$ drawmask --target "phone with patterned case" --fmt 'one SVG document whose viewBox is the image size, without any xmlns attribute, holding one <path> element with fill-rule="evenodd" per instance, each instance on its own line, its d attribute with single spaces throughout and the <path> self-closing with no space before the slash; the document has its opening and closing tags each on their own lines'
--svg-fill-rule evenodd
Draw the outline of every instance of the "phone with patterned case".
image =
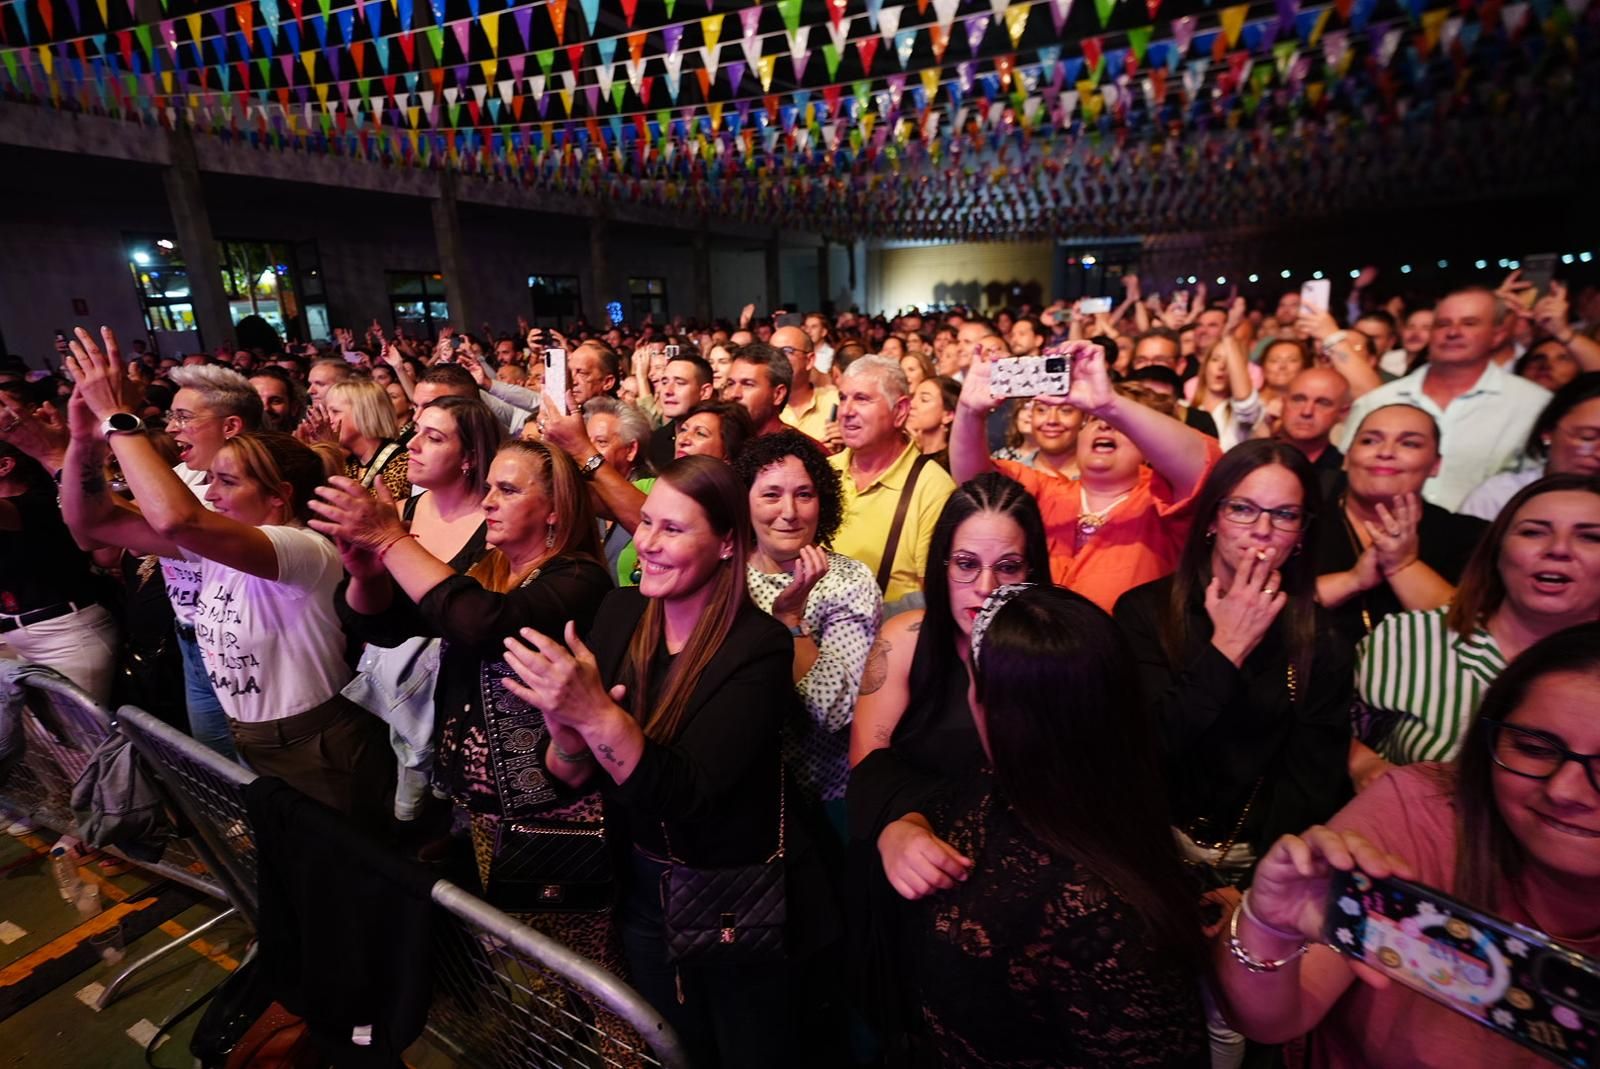
<svg viewBox="0 0 1600 1069">
<path fill-rule="evenodd" d="M 1333 874 L 1323 939 L 1337 951 L 1382 972 L 1393 979 L 1556 1062 L 1577 1069 L 1594 1066 L 1600 1054 L 1600 962 L 1554 942 L 1546 933 L 1487 915 L 1439 891 L 1396 878 L 1379 879 L 1354 871 Z"/>
</svg>

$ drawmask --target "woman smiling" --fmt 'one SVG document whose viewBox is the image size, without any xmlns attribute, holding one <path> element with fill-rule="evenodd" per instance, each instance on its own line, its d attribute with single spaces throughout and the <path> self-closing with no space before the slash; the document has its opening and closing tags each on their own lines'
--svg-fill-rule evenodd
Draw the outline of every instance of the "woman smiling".
<svg viewBox="0 0 1600 1069">
<path fill-rule="evenodd" d="M 862 563 L 826 549 L 843 518 L 839 475 L 818 445 L 799 431 L 785 431 L 756 438 L 739 456 L 734 469 L 748 488 L 755 543 L 746 572 L 752 599 L 787 627 L 795 639 L 794 680 L 809 717 L 785 725 L 785 755 L 790 768 L 803 787 L 824 803 L 842 836 L 844 828 L 843 800 L 848 773 L 849 729 L 868 654 L 877 635 L 882 598 L 871 571 Z"/>
</svg>

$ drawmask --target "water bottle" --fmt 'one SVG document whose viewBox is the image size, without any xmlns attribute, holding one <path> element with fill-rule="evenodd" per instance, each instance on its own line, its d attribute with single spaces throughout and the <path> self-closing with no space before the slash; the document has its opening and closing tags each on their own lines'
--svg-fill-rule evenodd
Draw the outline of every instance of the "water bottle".
<svg viewBox="0 0 1600 1069">
<path fill-rule="evenodd" d="M 76 863 L 72 857 L 70 847 L 59 841 L 51 850 L 49 855 L 51 870 L 63 901 L 73 902 L 77 900 L 82 884 L 78 875 Z"/>
<path fill-rule="evenodd" d="M 88 939 L 90 946 L 105 962 L 114 964 L 123 958 L 123 933 L 119 922 L 114 921 L 98 928 Z M 99 887 L 92 881 L 82 883 L 76 902 L 80 924 L 87 924 L 102 914 L 102 905 Z"/>
</svg>

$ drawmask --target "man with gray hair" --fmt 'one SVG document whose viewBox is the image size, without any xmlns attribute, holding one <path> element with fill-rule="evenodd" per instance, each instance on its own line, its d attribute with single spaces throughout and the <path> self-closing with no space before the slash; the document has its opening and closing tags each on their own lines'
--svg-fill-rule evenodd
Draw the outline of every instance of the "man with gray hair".
<svg viewBox="0 0 1600 1069">
<path fill-rule="evenodd" d="M 644 451 L 652 432 L 648 419 L 638 407 L 607 396 L 597 396 L 584 403 L 582 411 L 588 446 L 603 458 L 607 476 L 591 478 L 590 483 L 600 521 L 601 537 L 608 564 L 619 585 L 638 585 L 637 553 L 632 538 L 639 505 L 654 483 Z M 621 479 L 611 478 L 611 471 Z M 627 493 L 630 488 L 638 497 Z"/>
<path fill-rule="evenodd" d="M 845 449 L 828 460 L 841 474 L 844 519 L 832 545 L 836 552 L 855 558 L 874 570 L 887 603 L 920 592 L 923 575 L 929 574 L 928 550 L 934 526 L 955 484 L 948 473 L 921 453 L 903 430 L 910 407 L 908 380 L 897 362 L 883 356 L 864 356 L 850 363 L 839 380 L 839 425 Z"/>
</svg>

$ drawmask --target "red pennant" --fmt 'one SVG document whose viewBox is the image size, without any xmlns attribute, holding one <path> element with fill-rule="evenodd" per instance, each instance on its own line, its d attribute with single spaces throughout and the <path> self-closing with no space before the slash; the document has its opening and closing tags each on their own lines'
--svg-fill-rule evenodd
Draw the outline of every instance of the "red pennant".
<svg viewBox="0 0 1600 1069">
<path fill-rule="evenodd" d="M 1220 62 L 1226 57 L 1228 48 L 1228 42 L 1224 33 L 1218 33 L 1215 38 L 1213 46 L 1213 59 Z"/>
<path fill-rule="evenodd" d="M 1163 0 L 1146 0 L 1146 4 L 1149 17 L 1152 21 L 1156 20 Z"/>
<path fill-rule="evenodd" d="M 1334 8 L 1342 20 L 1349 22 L 1354 0 L 1334 0 Z"/>
<path fill-rule="evenodd" d="M 247 40 L 253 35 L 254 4 L 250 0 L 242 0 L 233 7 L 241 31 Z"/>
<path fill-rule="evenodd" d="M 1103 53 L 1101 41 L 1098 36 L 1083 38 L 1081 44 L 1082 56 L 1088 69 L 1092 71 L 1100 65 Z"/>
<path fill-rule="evenodd" d="M 471 119 L 472 126 L 478 125 L 480 121 L 481 113 L 480 107 L 475 99 L 468 99 L 467 106 Z"/>
<path fill-rule="evenodd" d="M 630 29 L 633 25 L 638 4 L 638 0 L 621 0 L 621 5 L 625 16 L 626 24 Z"/>
<path fill-rule="evenodd" d="M 281 106 L 286 109 L 290 106 L 290 90 L 286 87 L 280 87 L 276 91 Z"/>
<path fill-rule="evenodd" d="M 848 0 L 825 0 L 828 16 L 835 28 L 839 27 L 845 10 L 848 5 Z"/>
<path fill-rule="evenodd" d="M 250 73 L 249 64 L 243 61 L 236 61 L 235 65 L 235 69 L 240 87 L 247 90 L 250 86 Z"/>
<path fill-rule="evenodd" d="M 348 49 L 357 75 L 361 77 L 364 73 L 364 57 L 366 42 L 357 41 L 350 44 Z"/>
<path fill-rule="evenodd" d="M 641 78 L 639 94 L 642 104 L 646 107 L 650 106 L 651 96 L 655 79 L 654 76 L 646 76 Z"/>
<path fill-rule="evenodd" d="M 288 0 L 292 13 L 297 25 L 303 28 L 303 18 L 302 14 L 303 0 Z"/>
<path fill-rule="evenodd" d="M 585 47 L 584 43 L 580 42 L 567 46 L 565 50 L 568 60 L 570 70 L 576 73 L 581 70 L 583 52 Z"/>
<path fill-rule="evenodd" d="M 436 67 L 429 70 L 429 74 L 434 93 L 437 95 L 442 93 L 445 75 L 444 68 Z"/>
<path fill-rule="evenodd" d="M 778 117 L 779 99 L 777 95 L 769 94 L 764 97 L 763 101 L 768 114 L 769 121 L 776 122 Z"/>
<path fill-rule="evenodd" d="M 696 70 L 697 77 L 702 93 L 702 101 L 709 101 L 711 89 L 711 77 L 708 71 L 703 67 Z"/>
<path fill-rule="evenodd" d="M 392 99 L 396 99 L 397 76 L 391 75 L 386 75 L 382 80 L 386 95 Z"/>
<path fill-rule="evenodd" d="M 415 68 L 415 43 L 413 31 L 407 30 L 400 35 L 399 40 L 400 46 L 408 66 Z"/>
<path fill-rule="evenodd" d="M 44 24 L 47 37 L 54 37 L 54 12 L 51 0 L 37 0 L 37 9 L 41 20 Z"/>
<path fill-rule="evenodd" d="M 1230 74 L 1236 85 L 1240 80 L 1246 63 L 1249 59 L 1249 54 L 1241 49 L 1227 54 L 1226 58 Z"/>
<path fill-rule="evenodd" d="M 870 73 L 873 61 L 881 39 L 873 34 L 856 41 L 864 73 Z"/>
<path fill-rule="evenodd" d="M 836 84 L 822 87 L 823 99 L 827 105 L 830 118 L 838 118 L 838 108 L 841 96 L 842 86 Z"/>
<path fill-rule="evenodd" d="M 131 30 L 122 30 L 117 33 L 119 47 L 126 69 L 131 71 L 133 67 L 133 58 L 134 44 Z M 246 66 L 240 62 L 241 67 Z"/>
</svg>

